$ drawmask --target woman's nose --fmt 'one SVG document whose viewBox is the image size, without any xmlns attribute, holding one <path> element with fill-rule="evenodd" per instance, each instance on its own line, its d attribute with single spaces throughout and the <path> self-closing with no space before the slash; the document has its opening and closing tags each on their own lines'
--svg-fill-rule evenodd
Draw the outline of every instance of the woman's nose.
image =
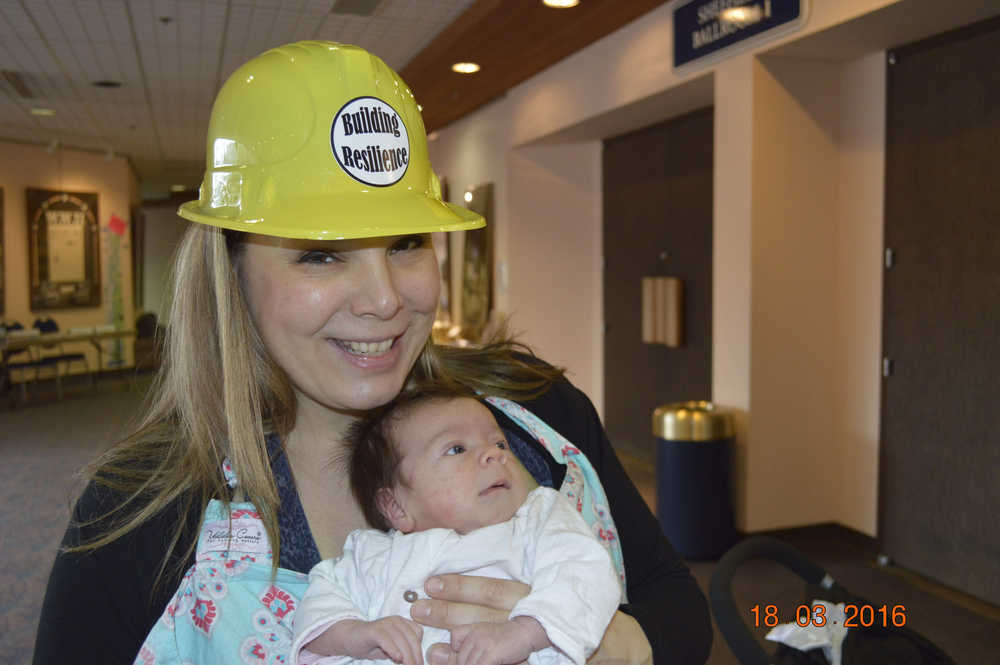
<svg viewBox="0 0 1000 665">
<path fill-rule="evenodd" d="M 355 296 L 352 303 L 352 313 L 357 316 L 374 316 L 381 319 L 392 319 L 402 307 L 403 300 L 396 283 L 396 277 L 383 254 L 362 262 L 358 277 L 358 282 Z"/>
</svg>

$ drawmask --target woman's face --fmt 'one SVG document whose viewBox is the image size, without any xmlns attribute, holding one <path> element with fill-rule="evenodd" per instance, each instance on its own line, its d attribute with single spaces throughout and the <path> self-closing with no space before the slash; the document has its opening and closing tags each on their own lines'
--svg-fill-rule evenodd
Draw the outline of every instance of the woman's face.
<svg viewBox="0 0 1000 665">
<path fill-rule="evenodd" d="M 351 240 L 315 241 L 248 235 L 241 268 L 252 317 L 272 358 L 286 372 L 302 406 L 311 403 L 333 410 L 363 410 L 384 404 L 397 395 L 430 334 L 436 312 L 440 286 L 437 262 L 429 234 Z"/>
</svg>

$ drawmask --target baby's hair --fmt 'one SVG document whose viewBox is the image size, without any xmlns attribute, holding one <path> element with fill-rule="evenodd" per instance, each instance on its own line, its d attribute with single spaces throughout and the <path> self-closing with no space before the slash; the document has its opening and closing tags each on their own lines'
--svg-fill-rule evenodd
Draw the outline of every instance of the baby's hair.
<svg viewBox="0 0 1000 665">
<path fill-rule="evenodd" d="M 464 398 L 479 399 L 473 391 L 451 382 L 426 384 L 414 389 L 406 389 L 389 403 L 368 413 L 349 427 L 346 436 L 349 464 L 349 474 L 352 491 L 368 523 L 373 527 L 388 532 L 392 527 L 377 505 L 377 496 L 381 490 L 393 488 L 406 482 L 400 472 L 402 456 L 391 432 L 393 425 L 417 407 L 433 400 Z"/>
</svg>

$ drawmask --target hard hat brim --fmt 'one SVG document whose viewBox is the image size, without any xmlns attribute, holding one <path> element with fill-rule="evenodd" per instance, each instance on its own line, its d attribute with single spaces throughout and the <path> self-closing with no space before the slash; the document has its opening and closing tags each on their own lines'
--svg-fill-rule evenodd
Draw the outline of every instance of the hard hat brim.
<svg viewBox="0 0 1000 665">
<path fill-rule="evenodd" d="M 280 237 L 321 240 L 332 240 L 402 235 L 443 231 L 469 230 L 484 227 L 486 222 L 482 215 L 459 206 L 416 194 L 408 193 L 395 198 L 388 210 L 373 204 L 370 196 L 360 193 L 286 202 L 269 210 L 250 215 L 235 207 L 222 208 L 206 206 L 199 200 L 183 203 L 177 211 L 180 216 L 193 222 L 234 230 Z"/>
</svg>

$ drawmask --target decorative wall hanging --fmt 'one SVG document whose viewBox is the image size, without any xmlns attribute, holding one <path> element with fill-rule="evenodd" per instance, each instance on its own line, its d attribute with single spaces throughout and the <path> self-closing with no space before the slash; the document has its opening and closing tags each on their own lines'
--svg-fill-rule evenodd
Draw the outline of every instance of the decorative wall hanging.
<svg viewBox="0 0 1000 665">
<path fill-rule="evenodd" d="M 451 326 L 452 316 L 451 271 L 450 232 L 436 232 L 431 235 L 438 262 L 441 280 L 439 307 L 435 323 L 441 327 Z M 444 177 L 440 177 L 442 201 L 450 203 L 448 180 Z"/>
<path fill-rule="evenodd" d="M 4 258 L 4 190 L 0 186 L 0 315 L 4 314 L 5 308 Z"/>
<path fill-rule="evenodd" d="M 100 306 L 101 302 L 99 217 L 98 212 L 98 195 L 94 193 L 78 193 L 26 188 L 29 235 L 29 263 L 30 305 L 31 311 L 64 308 Z"/>
<path fill-rule="evenodd" d="M 117 330 L 125 328 L 124 311 L 124 288 L 121 263 L 122 247 L 128 228 L 128 222 L 112 213 L 103 234 L 105 243 L 104 255 L 108 257 L 106 276 L 104 282 L 104 301 L 107 305 L 106 310 L 106 321 Z M 124 363 L 124 341 L 119 337 L 110 344 L 108 363 L 108 367 L 121 367 Z"/>
<path fill-rule="evenodd" d="M 469 209 L 481 214 L 487 222 L 486 227 L 464 232 L 464 250 L 462 260 L 461 289 L 461 333 L 463 338 L 478 342 L 489 320 L 493 305 L 492 288 L 493 274 L 493 183 L 487 183 L 472 188 L 466 192 L 463 204 Z"/>
</svg>

